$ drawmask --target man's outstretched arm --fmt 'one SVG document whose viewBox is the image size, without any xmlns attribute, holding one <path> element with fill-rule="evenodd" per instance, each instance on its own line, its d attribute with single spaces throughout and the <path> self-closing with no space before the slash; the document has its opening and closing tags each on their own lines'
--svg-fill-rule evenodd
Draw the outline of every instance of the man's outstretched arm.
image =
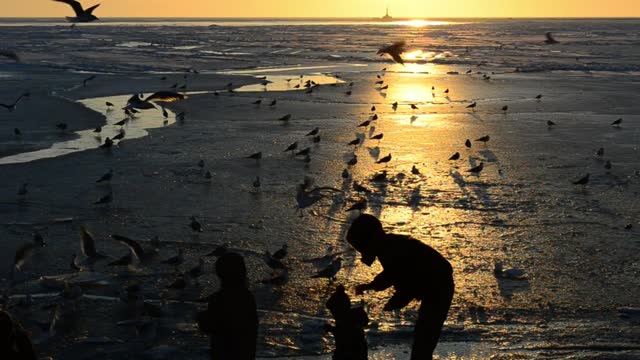
<svg viewBox="0 0 640 360">
<path fill-rule="evenodd" d="M 383 271 L 375 277 L 373 281 L 367 284 L 363 284 L 356 286 L 356 294 L 361 294 L 365 291 L 373 290 L 376 291 L 382 291 L 387 289 L 393 285 L 392 277 L 388 271 Z"/>
</svg>

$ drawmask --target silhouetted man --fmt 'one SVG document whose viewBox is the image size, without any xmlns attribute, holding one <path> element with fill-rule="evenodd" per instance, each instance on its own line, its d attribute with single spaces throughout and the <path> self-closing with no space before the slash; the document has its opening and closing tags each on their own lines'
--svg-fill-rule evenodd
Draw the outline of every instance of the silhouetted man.
<svg viewBox="0 0 640 360">
<path fill-rule="evenodd" d="M 200 314 L 198 320 L 201 330 L 210 334 L 211 342 L 211 360 L 253 360 L 256 356 L 256 345 L 258 322 L 255 298 L 248 288 L 247 283 L 245 262 L 241 255 L 233 253 L 226 253 L 218 259 L 215 266 L 216 272 L 221 282 L 220 290 L 210 297 L 207 311 Z"/>
<path fill-rule="evenodd" d="M 385 233 L 379 220 L 372 215 L 362 214 L 354 221 L 347 234 L 347 240 L 361 255 L 361 261 L 370 267 L 377 258 L 385 269 L 371 283 L 356 286 L 356 293 L 361 294 L 366 290 L 381 291 L 393 286 L 396 291 L 384 308 L 385 312 L 403 308 L 415 299 L 422 301 L 416 323 L 411 358 L 413 360 L 431 359 L 436 346 L 453 297 L 454 285 L 451 265 L 442 255 L 429 246 L 408 236 Z"/>
</svg>

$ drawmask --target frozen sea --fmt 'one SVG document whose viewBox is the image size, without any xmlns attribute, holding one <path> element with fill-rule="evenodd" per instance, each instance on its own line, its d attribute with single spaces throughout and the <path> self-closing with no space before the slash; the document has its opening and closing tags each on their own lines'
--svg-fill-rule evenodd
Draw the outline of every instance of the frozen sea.
<svg viewBox="0 0 640 360">
<path fill-rule="evenodd" d="M 640 55 L 640 19 L 428 19 L 382 23 L 359 19 L 109 19 L 73 28 L 57 19 L 0 19 L 1 48 L 16 51 L 22 63 L 0 58 L 0 103 L 9 103 L 26 90 L 32 95 L 12 112 L 0 111 L 0 261 L 7 266 L 0 273 L 0 286 L 8 291 L 10 310 L 38 340 L 40 355 L 63 359 L 206 358 L 207 339 L 197 331 L 193 318 L 201 300 L 217 288 L 213 257 L 204 257 L 208 273 L 182 291 L 165 289 L 178 274 L 190 270 L 202 256 L 223 243 L 246 256 L 261 319 L 258 353 L 261 358 L 330 358 L 334 340 L 322 328 L 331 317 L 323 305 L 337 283 L 346 285 L 354 303 L 363 303 L 372 321 L 367 333 L 373 359 L 406 359 L 417 303 L 396 314 L 381 311 L 389 292 L 357 298 L 351 288 L 372 279 L 381 267 L 366 268 L 343 240 L 353 216 L 346 208 L 366 198 L 369 213 L 379 216 L 389 231 L 414 235 L 444 254 L 455 268 L 456 294 L 437 353 L 439 359 L 636 359 L 640 358 Z M 98 264 L 93 272 L 72 273 L 68 260 L 79 251 L 79 225 L 86 225 L 96 237 L 98 249 L 116 260 L 127 250 L 108 236 L 121 233 L 151 246 L 149 238 L 160 237 L 159 254 L 137 272 Z M 102 125 L 102 137 L 117 135 L 125 101 L 134 93 L 169 90 L 175 85 L 189 97 L 167 106 L 167 119 L 157 110 L 144 111 L 124 127 L 127 136 L 109 151 L 97 148 L 102 141 L 92 130 Z M 10 287 L 9 275 L 16 248 L 30 240 L 33 231 L 42 233 L 49 245 L 36 251 Z M 261 254 L 278 249 L 288 243 L 290 275 L 282 285 L 265 283 L 272 275 Z M 316 185 L 342 190 L 299 211 L 295 187 L 309 176 Z M 150 315 L 118 300 L 122 286 L 140 283 L 147 302 L 161 307 L 161 313 Z M 310 278 L 325 255 L 339 253 L 346 261 L 335 282 Z M 404 67 L 376 54 L 378 47 L 401 39 L 407 42 Z M 73 302 L 58 298 L 59 282 L 40 279 L 61 274 L 85 294 Z M 40 324 L 49 321 L 57 304 L 63 315 L 54 337 L 45 339 Z M 495 275 L 495 262 L 522 269 L 527 276 L 520 281 Z M 282 151 L 294 141 L 312 150 L 310 163 Z M 181 248 L 185 251 L 186 262 L 176 269 L 160 263 Z M 193 234 L 188 227 L 191 215 L 200 219 L 205 232 Z M 97 185 L 94 181 L 111 168 L 115 176 L 109 185 Z M 312 143 L 303 135 L 319 126 L 321 143 Z M 115 199 L 108 207 L 92 203 L 110 191 Z M 487 135 L 492 139 L 485 145 L 475 141 L 469 149 L 463 143 Z M 356 126 L 374 114 L 380 118 L 365 129 Z M 477 177 L 466 170 L 483 162 L 485 170 Z M 394 156 L 388 166 L 374 163 L 389 152 Z M 571 184 L 588 173 L 591 181 L 585 187 Z M 303 85 L 309 78 L 320 84 L 307 94 Z M 559 44 L 544 44 L 545 32 L 552 32 Z M 264 157 L 259 163 L 244 158 L 260 150 Z M 26 197 L 15 195 L 22 183 L 29 183 Z M 353 181 L 371 189 L 369 194 L 354 190 Z M 357 136 L 365 141 L 358 147 L 346 145 Z M 257 175 L 262 179 L 259 190 L 251 186 Z M 355 155 L 360 159 L 354 167 L 345 163 Z M 288 123 L 276 120 L 286 114 L 293 114 Z M 116 110 L 107 111 L 105 101 L 114 102 Z M 55 128 L 60 122 L 69 125 L 64 132 Z M 31 293 L 33 305 L 20 300 Z M 368 138 L 383 132 L 380 142 Z M 373 179 L 386 170 L 386 180 Z M 459 151 L 461 160 L 447 160 Z M 351 178 L 340 177 L 346 167 Z M 174 118 L 184 111 L 184 122 Z M 622 118 L 619 128 L 609 125 Z"/>
</svg>

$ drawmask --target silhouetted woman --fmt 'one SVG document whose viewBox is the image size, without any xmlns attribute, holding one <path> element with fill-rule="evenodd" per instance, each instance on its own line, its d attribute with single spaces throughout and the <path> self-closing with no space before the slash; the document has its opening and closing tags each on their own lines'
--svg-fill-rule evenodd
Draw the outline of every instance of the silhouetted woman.
<svg viewBox="0 0 640 360">
<path fill-rule="evenodd" d="M 256 343 L 258 323 L 255 298 L 248 288 L 246 276 L 246 267 L 243 257 L 234 253 L 227 253 L 219 258 L 215 265 L 216 273 L 221 282 L 221 288 L 209 298 L 208 309 L 199 315 L 199 324 L 202 331 L 210 334 L 211 354 L 211 359 L 220 360 L 242 360 L 255 359 L 256 353 Z"/>
<path fill-rule="evenodd" d="M 0 359 L 23 360 L 33 360 L 38 359 L 36 355 L 31 342 L 26 332 L 18 323 L 14 321 L 8 313 L 4 311 L 0 311 Z"/>
</svg>

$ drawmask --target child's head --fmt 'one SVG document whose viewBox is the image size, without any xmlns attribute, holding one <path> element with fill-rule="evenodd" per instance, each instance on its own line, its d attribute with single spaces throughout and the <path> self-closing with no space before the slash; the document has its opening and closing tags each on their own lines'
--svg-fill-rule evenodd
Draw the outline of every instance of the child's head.
<svg viewBox="0 0 640 360">
<path fill-rule="evenodd" d="M 344 286 L 338 285 L 336 290 L 328 300 L 326 306 L 331 312 L 333 317 L 337 320 L 349 314 L 351 307 L 351 302 L 349 296 L 346 294 Z"/>
<path fill-rule="evenodd" d="M 215 265 L 216 275 L 220 278 L 222 287 L 233 287 L 246 286 L 246 275 L 247 271 L 244 259 L 241 255 L 230 252 L 220 256 Z"/>
</svg>

